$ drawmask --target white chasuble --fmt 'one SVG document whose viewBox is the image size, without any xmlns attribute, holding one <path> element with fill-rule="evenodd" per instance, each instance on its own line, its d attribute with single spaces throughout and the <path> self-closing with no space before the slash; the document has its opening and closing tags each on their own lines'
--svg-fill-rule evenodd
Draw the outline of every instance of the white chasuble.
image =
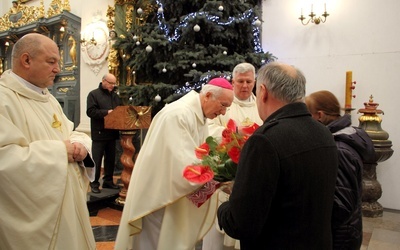
<svg viewBox="0 0 400 250">
<path fill-rule="evenodd" d="M 189 183 L 182 175 L 183 169 L 197 160 L 194 151 L 196 147 L 203 143 L 208 135 L 208 128 L 202 111 L 198 92 L 191 91 L 180 99 L 164 107 L 154 118 L 147 133 L 134 167 L 132 174 L 116 241 L 115 249 L 120 250 L 131 249 L 132 243 L 142 229 L 142 218 L 147 215 L 162 208 L 165 208 L 157 250 L 185 250 L 194 249 L 195 245 L 212 226 L 215 218 L 217 206 L 217 200 L 211 199 L 198 208 L 186 197 L 202 186 Z M 134 249 L 136 250 L 156 250 L 148 247 L 148 249 Z"/>
<path fill-rule="evenodd" d="M 66 148 L 63 140 L 69 140 L 83 144 L 90 154 L 91 150 L 91 140 L 86 134 L 73 131 L 73 123 L 65 116 L 59 103 L 47 90 L 44 95 L 29 89 L 12 75 L 10 71 L 5 71 L 0 79 L 0 208 L 0 249 L 51 249 L 64 250 L 78 249 L 83 250 L 96 248 L 86 203 L 88 184 L 94 176 L 94 168 L 85 168 L 82 163 L 68 163 Z"/>
</svg>

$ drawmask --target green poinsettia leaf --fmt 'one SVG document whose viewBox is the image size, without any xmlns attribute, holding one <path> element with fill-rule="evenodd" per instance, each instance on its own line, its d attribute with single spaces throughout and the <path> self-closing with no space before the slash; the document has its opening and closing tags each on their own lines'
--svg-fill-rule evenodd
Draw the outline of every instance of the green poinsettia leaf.
<svg viewBox="0 0 400 250">
<path fill-rule="evenodd" d="M 226 164 L 221 164 L 217 166 L 216 170 L 214 170 L 215 175 L 214 176 L 214 180 L 221 182 L 224 182 L 233 180 L 235 178 L 237 170 L 237 164 L 230 160 L 228 160 L 224 163 Z"/>
<path fill-rule="evenodd" d="M 215 152 L 218 145 L 218 143 L 215 138 L 214 138 L 211 136 L 210 136 L 206 138 L 206 142 L 209 146 L 210 148 L 210 152 Z"/>
</svg>

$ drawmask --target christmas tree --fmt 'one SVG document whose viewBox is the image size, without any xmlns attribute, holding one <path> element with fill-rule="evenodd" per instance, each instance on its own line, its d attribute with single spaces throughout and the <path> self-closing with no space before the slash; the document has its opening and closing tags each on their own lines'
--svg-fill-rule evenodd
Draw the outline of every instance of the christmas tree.
<svg viewBox="0 0 400 250">
<path fill-rule="evenodd" d="M 119 5 L 116 0 L 115 13 L 107 15 L 116 17 L 112 27 L 108 27 L 115 30 L 118 35 L 112 48 L 119 51 L 119 64 L 120 94 L 126 104 L 154 106 L 156 111 L 173 99 L 192 90 L 199 90 L 203 84 L 213 77 L 224 77 L 230 81 L 232 68 L 237 64 L 243 62 L 249 62 L 257 68 L 275 59 L 271 53 L 263 51 L 260 41 L 260 29 L 261 25 L 260 0 L 160 0 L 124 1 Z"/>
</svg>

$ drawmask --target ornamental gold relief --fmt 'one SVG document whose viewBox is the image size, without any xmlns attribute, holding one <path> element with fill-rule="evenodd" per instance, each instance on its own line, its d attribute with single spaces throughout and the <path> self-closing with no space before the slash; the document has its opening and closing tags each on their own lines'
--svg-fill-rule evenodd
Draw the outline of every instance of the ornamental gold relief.
<svg viewBox="0 0 400 250">
<path fill-rule="evenodd" d="M 51 3 L 49 8 L 47 12 L 47 17 L 45 14 L 45 10 L 43 0 L 41 0 L 39 6 L 28 6 L 22 3 L 20 3 L 15 6 L 11 7 L 9 11 L 0 18 L 0 32 L 8 30 L 12 28 L 17 28 L 32 23 L 36 22 L 42 18 L 51 17 L 60 14 L 65 10 L 70 11 L 70 7 L 69 0 L 64 0 L 62 3 L 61 0 L 53 0 Z"/>
</svg>

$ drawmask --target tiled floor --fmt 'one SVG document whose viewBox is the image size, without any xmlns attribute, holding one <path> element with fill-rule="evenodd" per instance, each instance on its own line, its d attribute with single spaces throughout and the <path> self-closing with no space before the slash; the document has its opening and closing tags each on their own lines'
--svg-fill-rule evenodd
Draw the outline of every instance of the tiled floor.
<svg viewBox="0 0 400 250">
<path fill-rule="evenodd" d="M 385 210 L 382 217 L 374 218 L 370 218 L 364 217 L 363 220 L 364 235 L 363 244 L 361 250 L 400 250 L 400 211 L 393 211 Z M 104 208 L 98 212 L 97 216 L 91 217 L 91 221 L 97 244 L 97 250 L 113 250 L 115 237 L 117 232 L 119 222 L 122 212 L 118 210 L 110 208 Z"/>
</svg>

